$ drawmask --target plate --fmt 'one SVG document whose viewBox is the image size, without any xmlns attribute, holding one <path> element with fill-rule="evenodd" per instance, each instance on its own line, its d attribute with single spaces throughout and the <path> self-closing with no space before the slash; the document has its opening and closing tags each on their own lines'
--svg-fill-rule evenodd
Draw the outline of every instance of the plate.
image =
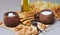
<svg viewBox="0 0 60 35">
<path fill-rule="evenodd" d="M 60 21 L 56 21 L 54 24 L 54 25 L 51 26 L 46 29 L 41 33 L 38 35 L 60 35 L 59 31 L 60 33 Z"/>
</svg>

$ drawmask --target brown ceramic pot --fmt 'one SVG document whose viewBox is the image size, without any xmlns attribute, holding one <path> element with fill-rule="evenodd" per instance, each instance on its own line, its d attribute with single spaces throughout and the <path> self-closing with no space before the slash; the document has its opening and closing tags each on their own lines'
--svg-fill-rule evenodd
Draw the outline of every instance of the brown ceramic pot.
<svg viewBox="0 0 60 35">
<path fill-rule="evenodd" d="M 19 22 L 19 18 L 16 12 L 7 12 L 4 14 L 4 22 L 6 26 L 10 27 L 14 27 L 18 25 L 19 24 L 18 20 Z M 12 16 L 8 17 L 8 15 L 9 13 L 13 13 L 13 15 L 14 15 L 16 16 Z"/>
<path fill-rule="evenodd" d="M 48 24 L 53 24 L 55 20 L 54 19 L 54 13 L 50 10 L 43 10 L 37 14 L 39 16 L 36 16 L 40 18 L 37 18 L 38 21 L 44 24 L 50 25 Z M 41 12 L 46 12 L 47 11 L 52 13 L 48 15 L 41 14 L 43 13 Z"/>
</svg>

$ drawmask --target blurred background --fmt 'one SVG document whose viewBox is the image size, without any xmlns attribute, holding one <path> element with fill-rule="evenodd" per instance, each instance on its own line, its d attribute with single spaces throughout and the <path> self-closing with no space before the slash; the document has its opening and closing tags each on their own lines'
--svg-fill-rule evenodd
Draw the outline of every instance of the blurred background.
<svg viewBox="0 0 60 35">
<path fill-rule="evenodd" d="M 0 0 L 0 20 L 3 20 L 3 13 L 10 11 L 18 11 L 22 9 L 20 9 L 21 5 L 21 0 Z M 60 0 L 29 0 L 30 2 L 37 1 L 47 1 L 56 3 L 60 3 Z"/>
</svg>

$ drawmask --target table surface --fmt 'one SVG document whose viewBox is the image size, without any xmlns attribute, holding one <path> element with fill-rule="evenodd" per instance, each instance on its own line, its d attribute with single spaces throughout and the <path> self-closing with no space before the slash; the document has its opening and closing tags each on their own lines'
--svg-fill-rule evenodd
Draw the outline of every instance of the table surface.
<svg viewBox="0 0 60 35">
<path fill-rule="evenodd" d="M 20 2 L 21 2 L 21 0 L 0 0 L 0 20 L 2 20 L 3 21 L 3 16 L 5 12 L 8 12 L 8 11 L 20 11 L 21 10 L 20 8 L 21 8 L 21 3 Z M 56 24 L 46 29 L 45 29 L 48 30 L 48 32 L 43 31 L 42 33 L 39 34 L 39 35 L 60 35 L 60 21 L 58 21 L 57 23 L 55 23 Z M 1 27 L 0 27 L 0 35 L 14 35 L 16 33 L 12 31 L 8 30 Z M 46 0 L 47 1 L 58 3 L 60 4 L 60 0 Z M 36 1 L 35 0 L 30 0 L 30 2 Z M 52 28 L 53 30 L 51 30 Z M 51 31 L 50 30 L 51 30 Z"/>
</svg>

